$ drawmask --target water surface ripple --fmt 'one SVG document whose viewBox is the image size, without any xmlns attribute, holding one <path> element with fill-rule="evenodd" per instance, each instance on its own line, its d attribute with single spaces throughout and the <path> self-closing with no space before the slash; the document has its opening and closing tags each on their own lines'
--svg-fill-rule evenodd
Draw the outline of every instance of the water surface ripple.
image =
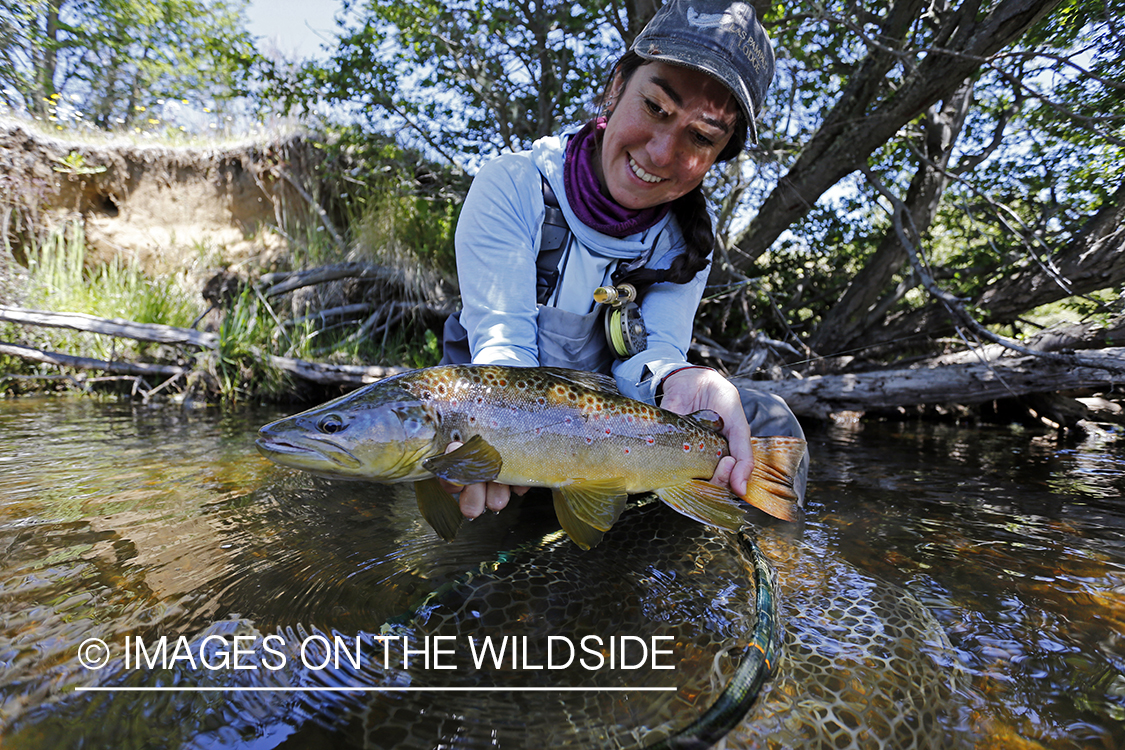
<svg viewBox="0 0 1125 750">
<path fill-rule="evenodd" d="M 715 698 L 736 664 L 732 650 L 753 626 L 749 564 L 732 541 L 650 503 L 631 508 L 601 548 L 584 555 L 558 534 L 549 503 L 533 499 L 467 525 L 454 543 L 440 542 L 420 519 L 410 489 L 324 480 L 275 467 L 255 453 L 252 435 L 278 410 L 195 411 L 78 399 L 25 399 L 0 402 L 0 745 L 6 748 L 105 747 L 451 747 L 638 746 L 696 717 Z M 810 435 L 813 465 L 806 520 L 791 526 L 754 515 L 757 540 L 777 569 L 787 659 L 749 721 L 729 736 L 726 747 L 1120 747 L 1125 741 L 1125 442 L 1112 430 L 1075 438 L 1011 427 L 886 424 L 820 427 Z M 520 664 L 474 674 L 461 647 L 449 672 L 384 665 L 312 669 L 302 665 L 295 645 L 312 636 L 373 645 L 380 635 L 434 636 L 447 633 L 523 637 L 532 650 Z M 547 636 L 561 633 L 668 638 L 676 650 L 673 670 L 536 670 Z M 142 670 L 122 661 L 126 644 L 181 638 L 196 653 L 216 657 L 238 635 L 253 645 L 244 670 L 206 669 L 185 660 Z M 214 687 L 483 686 L 510 686 L 507 693 L 75 692 L 76 687 Z M 671 693 L 521 693 L 520 686 L 675 686 Z M 93 637 L 107 643 L 113 658 L 98 671 L 82 666 L 79 647 Z M 289 663 L 274 670 L 261 646 L 272 634 Z"/>
</svg>

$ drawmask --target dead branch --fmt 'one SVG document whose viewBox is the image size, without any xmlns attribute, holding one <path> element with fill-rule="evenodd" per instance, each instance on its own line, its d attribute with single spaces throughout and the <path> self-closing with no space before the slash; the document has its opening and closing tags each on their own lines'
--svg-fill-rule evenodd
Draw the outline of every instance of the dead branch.
<svg viewBox="0 0 1125 750">
<path fill-rule="evenodd" d="M 353 262 L 325 266 L 303 271 L 280 272 L 263 275 L 258 282 L 258 286 L 264 288 L 263 294 L 268 298 L 304 287 L 345 278 L 395 283 L 400 286 L 405 286 L 402 272 L 392 268 L 370 264 Z"/>
<path fill-rule="evenodd" d="M 218 340 L 216 334 L 157 324 L 147 324 L 118 319 L 109 319 L 78 313 L 62 313 L 36 310 L 0 305 L 0 321 L 28 325 L 62 328 L 156 343 L 189 345 L 209 349 L 217 348 Z"/>
<path fill-rule="evenodd" d="M 184 374 L 187 370 L 179 366 L 111 361 L 85 357 L 81 357 L 46 351 L 20 345 L 0 342 L 0 354 L 16 357 L 27 360 L 55 366 L 84 370 L 98 370 L 127 375 L 158 375 L 166 378 L 171 376 Z"/>
<path fill-rule="evenodd" d="M 941 288 L 923 266 L 914 242 L 907 232 L 907 224 L 911 225 L 914 238 L 920 237 L 914 226 L 909 210 L 902 201 L 887 188 L 869 168 L 862 166 L 861 171 L 872 186 L 892 204 L 891 212 L 896 233 L 902 245 L 906 250 L 912 266 L 921 283 L 930 295 L 941 302 L 952 319 L 978 337 L 1016 352 L 1075 367 L 1094 368 L 1108 368 L 1119 374 L 1125 374 L 1125 360 L 1103 360 L 1085 358 L 1076 354 L 1051 352 L 1031 349 L 1013 340 L 995 334 L 970 315 L 956 296 Z"/>
</svg>

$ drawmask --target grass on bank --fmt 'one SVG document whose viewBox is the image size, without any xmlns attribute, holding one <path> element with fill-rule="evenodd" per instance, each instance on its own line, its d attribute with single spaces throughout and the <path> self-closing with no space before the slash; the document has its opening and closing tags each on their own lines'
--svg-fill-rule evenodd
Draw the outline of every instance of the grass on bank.
<svg viewBox="0 0 1125 750">
<path fill-rule="evenodd" d="M 252 287 L 246 287 L 218 318 L 219 349 L 209 352 L 67 330 L 0 324 L 0 339 L 54 352 L 110 360 L 143 361 L 194 367 L 209 396 L 228 402 L 292 397 L 296 387 L 288 376 L 265 363 L 262 353 L 337 364 L 392 364 L 423 367 L 439 361 L 438 339 L 426 322 L 409 315 L 366 336 L 356 336 L 357 324 L 317 329 L 313 324 L 283 325 L 286 321 L 339 303 L 355 290 L 336 283 L 269 300 Z M 28 266 L 20 275 L 14 302 L 24 307 L 183 327 L 195 327 L 208 306 L 185 271 L 152 279 L 134 262 L 115 261 L 91 266 L 81 222 L 71 221 L 52 229 L 37 247 L 22 247 Z M 455 206 L 447 201 L 434 201 L 399 190 L 366 190 L 336 202 L 349 239 L 343 248 L 320 228 L 318 218 L 286 212 L 281 230 L 290 248 L 282 266 L 298 269 L 345 261 L 365 261 L 407 268 L 413 281 L 404 294 L 421 298 L 442 274 L 435 266 L 451 264 Z M 57 374 L 56 368 L 0 356 L 0 372 L 32 376 Z M 223 265 L 221 255 L 200 248 L 210 264 Z M 367 289 L 366 296 L 378 298 L 385 290 Z"/>
</svg>

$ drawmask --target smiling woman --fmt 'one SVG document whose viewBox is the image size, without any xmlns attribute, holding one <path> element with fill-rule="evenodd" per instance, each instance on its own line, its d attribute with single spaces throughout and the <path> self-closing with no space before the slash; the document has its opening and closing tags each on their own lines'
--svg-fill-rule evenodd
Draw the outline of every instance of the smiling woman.
<svg viewBox="0 0 1125 750">
<path fill-rule="evenodd" d="M 734 158 L 757 136 L 755 123 L 774 73 L 773 50 L 752 6 L 739 0 L 673 0 L 666 2 L 611 71 L 601 102 L 604 111 L 577 131 L 541 138 L 528 151 L 501 156 L 481 168 L 468 194 L 457 226 L 456 246 L 463 310 L 446 324 L 443 363 L 562 367 L 613 375 L 622 394 L 682 414 L 708 409 L 720 415 L 731 452 L 716 467 L 712 481 L 743 495 L 753 468 L 751 435 L 804 437 L 799 424 L 783 400 L 750 390 L 740 391 L 715 371 L 691 364 L 687 358 L 695 314 L 708 278 L 715 239 L 702 183 L 713 164 Z M 446 485 L 445 491 L 458 493 L 462 513 L 470 517 L 506 506 L 510 489 L 499 484 Z M 795 484 L 798 497 L 803 493 L 807 456 Z"/>
</svg>

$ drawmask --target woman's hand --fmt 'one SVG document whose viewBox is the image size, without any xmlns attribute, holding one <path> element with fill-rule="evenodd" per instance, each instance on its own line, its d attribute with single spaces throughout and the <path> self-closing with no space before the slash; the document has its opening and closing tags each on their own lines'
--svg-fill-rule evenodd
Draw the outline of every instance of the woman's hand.
<svg viewBox="0 0 1125 750">
<path fill-rule="evenodd" d="M 712 410 L 721 416 L 724 424 L 721 434 L 728 440 L 730 455 L 721 459 L 710 481 L 729 488 L 738 496 L 745 496 L 749 479 L 753 469 L 753 459 L 750 430 L 737 388 L 717 372 L 708 368 L 692 367 L 677 371 L 665 378 L 662 384 L 663 397 L 660 406 L 666 410 L 685 415 L 704 409 Z"/>
<path fill-rule="evenodd" d="M 524 486 L 511 486 L 494 482 L 463 485 L 454 484 L 438 478 L 443 489 L 453 495 L 457 495 L 462 514 L 466 518 L 473 519 L 480 516 L 486 508 L 493 511 L 500 511 L 506 507 L 510 499 L 511 491 L 520 496 L 527 492 L 529 488 Z M 463 444 L 454 440 L 446 448 L 444 453 L 449 453 Z"/>
</svg>

